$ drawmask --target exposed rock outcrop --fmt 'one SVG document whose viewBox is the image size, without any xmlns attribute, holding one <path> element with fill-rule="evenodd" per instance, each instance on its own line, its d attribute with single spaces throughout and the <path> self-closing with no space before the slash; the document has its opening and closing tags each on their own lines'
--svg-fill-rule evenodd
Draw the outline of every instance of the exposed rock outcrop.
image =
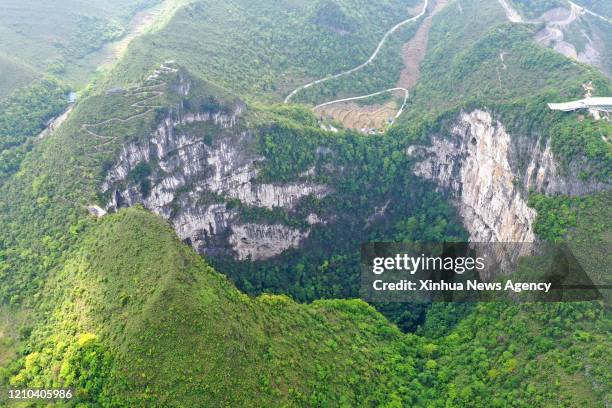
<svg viewBox="0 0 612 408">
<path fill-rule="evenodd" d="M 140 204 L 170 220 L 181 239 L 189 243 L 201 253 L 212 254 L 230 253 L 241 259 L 265 259 L 278 255 L 288 248 L 298 246 L 309 234 L 309 230 L 303 231 L 280 224 L 258 224 L 241 221 L 241 210 L 227 203 L 237 199 L 241 206 L 267 208 L 281 207 L 291 212 L 304 197 L 311 195 L 322 198 L 331 191 L 327 186 L 309 182 L 281 183 L 262 183 L 256 181 L 261 165 L 265 158 L 257 154 L 253 148 L 254 136 L 240 127 L 239 122 L 244 106 L 237 102 L 229 109 L 207 112 L 171 114 L 163 120 L 150 136 L 141 141 L 124 146 L 115 165 L 109 170 L 101 190 L 111 195 L 106 208 L 112 210 L 122 207 Z M 214 137 L 206 139 L 206 132 L 212 133 Z M 196 126 L 203 123 L 202 129 Z"/>
<path fill-rule="evenodd" d="M 250 259 L 254 260 L 270 258 L 287 249 L 294 247 L 298 247 L 303 240 L 308 237 L 309 231 L 303 232 L 293 229 L 281 224 L 265 225 L 249 223 L 247 224 L 237 224 L 232 226 L 229 241 L 237 255 L 237 259 L 244 260 Z"/>
<path fill-rule="evenodd" d="M 453 128 L 449 139 L 435 137 L 432 141 L 432 146 L 424 149 L 426 158 L 415 165 L 414 172 L 419 176 L 436 181 L 439 186 L 453 193 L 461 216 L 473 242 L 530 242 L 535 239 L 532 226 L 536 214 L 534 210 L 528 207 L 523 193 L 515 184 L 515 176 L 510 164 L 511 138 L 501 124 L 494 123 L 489 113 L 477 110 L 469 114 L 461 114 L 459 123 Z"/>
<path fill-rule="evenodd" d="M 597 67 L 609 76 L 610 72 L 605 60 L 607 44 L 598 31 L 588 20 L 594 17 L 588 15 L 585 21 L 585 9 L 569 1 L 569 8 L 557 7 L 547 11 L 531 23 L 544 25 L 542 29 L 536 33 L 535 39 L 538 43 L 551 48 L 569 58 Z"/>
<path fill-rule="evenodd" d="M 596 180 L 584 180 L 579 178 L 580 168 L 584 169 L 584 163 L 570 163 L 568 169 L 563 169 L 559 162 L 555 158 L 550 146 L 550 139 L 547 138 L 542 149 L 542 137 L 537 142 L 526 147 L 527 157 L 531 157 L 528 167 L 524 173 L 522 183 L 528 189 L 546 194 L 582 195 L 607 189 L 611 186 Z"/>
<path fill-rule="evenodd" d="M 598 182 L 586 182 L 579 180 L 575 174 L 561 174 L 560 167 L 551 151 L 550 142 L 519 135 L 510 136 L 503 125 L 493 119 L 490 113 L 480 110 L 475 110 L 469 113 L 462 112 L 450 133 L 450 137 L 433 136 L 431 146 L 425 147 L 410 146 L 408 154 L 418 159 L 414 167 L 414 174 L 436 182 L 440 188 L 451 194 L 473 242 L 533 242 L 535 237 L 532 227 L 537 213 L 527 205 L 528 192 L 532 190 L 548 194 L 584 194 L 606 188 Z"/>
</svg>

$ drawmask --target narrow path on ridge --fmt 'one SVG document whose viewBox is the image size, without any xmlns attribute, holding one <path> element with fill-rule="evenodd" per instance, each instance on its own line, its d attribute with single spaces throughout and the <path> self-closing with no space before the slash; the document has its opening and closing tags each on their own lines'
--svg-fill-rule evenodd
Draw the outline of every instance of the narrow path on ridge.
<svg viewBox="0 0 612 408">
<path fill-rule="evenodd" d="M 104 142 L 96 146 L 96 150 L 105 145 L 115 140 L 118 136 L 107 136 L 91 130 L 114 122 L 123 123 L 128 122 L 138 117 L 145 116 L 151 112 L 160 105 L 149 104 L 150 101 L 164 95 L 163 89 L 166 85 L 165 81 L 156 78 L 162 73 L 176 71 L 173 68 L 163 65 L 149 77 L 146 82 L 155 84 L 131 87 L 126 90 L 127 96 L 138 97 L 144 96 L 144 98 L 136 101 L 129 106 L 143 110 L 124 118 L 115 117 L 96 123 L 85 123 L 81 125 L 81 129 L 91 136 L 104 141 Z"/>
</svg>

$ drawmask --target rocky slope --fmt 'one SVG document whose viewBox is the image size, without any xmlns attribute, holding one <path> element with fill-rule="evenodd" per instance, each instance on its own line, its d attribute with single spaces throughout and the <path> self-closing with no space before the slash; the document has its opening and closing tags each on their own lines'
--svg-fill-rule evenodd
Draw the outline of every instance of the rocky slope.
<svg viewBox="0 0 612 408">
<path fill-rule="evenodd" d="M 486 111 L 461 112 L 448 137 L 438 135 L 432 136 L 432 146 L 411 146 L 407 153 L 417 159 L 414 169 L 416 175 L 435 181 L 441 189 L 451 193 L 473 242 L 533 242 L 535 237 L 532 226 L 537 213 L 526 204 L 529 190 L 550 194 L 580 195 L 606 188 L 598 182 L 586 183 L 578 179 L 575 173 L 562 174 L 560 166 L 551 152 L 550 141 L 544 137 L 538 139 L 517 135 L 510 135 L 504 126 Z"/>
<path fill-rule="evenodd" d="M 189 243 L 202 254 L 231 254 L 240 259 L 266 259 L 279 254 L 289 248 L 298 246 L 309 234 L 309 229 L 301 230 L 279 223 L 255 223 L 244 220 L 240 207 L 293 210 L 304 197 L 312 195 L 321 199 L 331 191 L 329 187 L 308 181 L 310 175 L 305 175 L 301 181 L 281 184 L 257 182 L 257 177 L 264 158 L 254 151 L 254 134 L 241 125 L 241 120 L 246 108 L 240 101 L 196 112 L 184 112 L 180 109 L 167 115 L 147 138 L 124 146 L 114 166 L 109 171 L 100 190 L 111 197 L 106 207 L 110 210 L 140 204 L 171 221 L 180 238 Z M 178 87 L 185 97 L 188 93 L 190 86 Z M 314 214 L 309 219 L 319 220 Z"/>
</svg>

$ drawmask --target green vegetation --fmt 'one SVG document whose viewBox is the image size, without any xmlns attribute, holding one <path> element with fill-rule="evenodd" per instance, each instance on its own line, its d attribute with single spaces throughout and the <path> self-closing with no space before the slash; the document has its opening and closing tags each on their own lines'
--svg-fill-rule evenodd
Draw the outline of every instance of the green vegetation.
<svg viewBox="0 0 612 408">
<path fill-rule="evenodd" d="M 602 305 L 595 303 L 509 306 L 501 304 L 480 304 L 447 334 L 430 338 L 402 333 L 362 301 L 321 300 L 309 305 L 300 305 L 283 296 L 264 295 L 254 299 L 239 293 L 226 279 L 212 270 L 189 248 L 179 243 L 168 224 L 136 207 L 111 216 L 86 229 L 43 295 L 43 307 L 52 317 L 47 325 L 38 326 L 28 334 L 22 356 L 3 371 L 3 379 L 13 386 L 75 387 L 75 403 L 127 406 L 210 405 L 255 406 L 279 405 L 306 406 L 492 406 L 540 406 L 552 400 L 565 406 L 598 406 L 609 382 L 609 337 L 604 329 L 610 320 Z M 432 321 L 445 321 L 455 310 L 438 307 L 430 313 Z"/>
<path fill-rule="evenodd" d="M 547 107 L 539 105 L 543 95 L 549 100 L 562 100 L 581 97 L 583 93 L 582 84 L 592 80 L 599 95 L 605 95 L 609 89 L 609 83 L 602 74 L 591 68 L 577 64 L 551 50 L 537 46 L 531 39 L 533 33 L 524 26 L 506 24 L 497 27 L 482 35 L 473 43 L 453 48 L 453 41 L 438 40 L 440 45 L 430 51 L 424 62 L 422 81 L 415 87 L 406 115 L 402 116 L 404 122 L 413 121 L 427 112 L 433 113 L 445 111 L 454 106 L 502 104 L 530 107 L 536 114 Z M 439 25 L 432 27 L 432 36 L 443 35 L 447 32 L 454 32 L 453 21 L 450 15 Z M 538 97 L 538 105 L 532 102 Z"/>
<path fill-rule="evenodd" d="M 307 215 L 314 213 L 325 219 L 335 219 L 329 225 L 313 227 L 305 250 L 288 250 L 273 261 L 257 262 L 239 262 L 231 258 L 210 258 L 209 262 L 218 270 L 230 276 L 241 289 L 251 294 L 270 293 L 287 293 L 299 301 L 312 301 L 319 298 L 357 297 L 359 293 L 359 248 L 363 241 L 391 241 L 395 240 L 440 241 L 465 240 L 467 236 L 452 206 L 447 203 L 443 195 L 435 191 L 430 184 L 411 174 L 412 163 L 405 153 L 406 139 L 372 138 L 357 132 L 347 131 L 332 134 L 319 129 L 312 114 L 301 107 L 284 107 L 255 113 L 266 118 L 257 128 L 256 148 L 261 155 L 267 158 L 258 177 L 261 182 L 289 182 L 299 180 L 300 174 L 311 167 L 315 169 L 314 181 L 326 184 L 334 190 L 334 194 L 320 200 L 308 199 L 301 203 L 292 214 L 281 216 L 259 212 L 255 219 L 253 211 L 242 212 L 243 220 L 249 221 L 265 219 L 269 222 L 282 220 L 291 225 L 304 227 Z M 383 208 L 386 202 L 388 207 L 383 217 L 371 218 L 375 207 Z M 389 316 L 398 323 L 403 320 L 401 311 L 396 312 L 389 308 Z M 413 320 L 400 324 L 404 330 L 414 330 Z"/>
<path fill-rule="evenodd" d="M 264 1 L 255 9 L 247 1 L 201 2 L 181 8 L 163 30 L 139 39 L 115 71 L 92 86 L 60 129 L 39 143 L 28 143 L 56 107 L 54 100 L 65 92 L 53 80 L 29 91 L 28 98 L 3 101 L 2 139 L 15 159 L 0 187 L 0 317 L 9 310 L 11 319 L 0 319 L 0 387 L 75 387 L 75 406 L 398 406 L 463 407 L 603 406 L 610 391 L 610 309 L 605 303 L 434 305 L 375 305 L 386 317 L 360 300 L 330 300 L 357 297 L 359 263 L 358 244 L 364 241 L 446 241 L 467 239 L 453 205 L 432 185 L 415 176 L 405 147 L 426 141 L 432 133 L 445 133 L 461 108 L 487 107 L 515 134 L 533 137 L 551 134 L 554 154 L 585 172 L 584 178 L 609 179 L 610 146 L 601 140 L 609 125 L 549 111 L 544 102 L 581 95 L 581 84 L 592 79 L 599 94 L 610 91 L 610 83 L 597 72 L 533 45 L 529 29 L 501 24 L 504 14 L 495 0 L 462 0 L 462 18 L 457 7 L 448 7 L 435 18 L 422 77 L 413 94 L 409 111 L 384 137 L 372 137 L 350 131 L 324 132 L 305 106 L 265 104 L 306 80 L 351 67 L 365 60 L 386 28 L 405 17 L 406 1 Z M 178 240 L 168 223 L 140 208 L 126 209 L 98 220 L 88 216 L 84 205 L 107 202 L 100 194 L 100 185 L 125 143 L 146 139 L 161 121 L 181 111 L 222 111 L 234 97 L 203 78 L 244 96 L 249 104 L 237 128 L 253 136 L 253 145 L 243 146 L 265 157 L 257 181 L 288 182 L 305 179 L 300 174 L 314 166 L 312 181 L 328 184 L 335 192 L 322 200 L 304 199 L 294 211 L 254 209 L 227 199 L 244 220 L 277 221 L 300 228 L 310 212 L 335 222 L 314 227 L 305 245 L 267 262 L 243 262 L 222 258 L 203 259 Z M 580 198 L 532 196 L 529 204 L 538 210 L 535 231 L 546 240 L 566 240 L 597 283 L 609 283 L 610 193 Z M 164 77 L 163 95 L 124 89 L 106 95 L 106 86 L 139 84 L 160 60 L 175 59 L 189 68 Z M 369 73 L 380 78 L 360 85 L 366 90 L 392 79 L 381 74 L 397 67 L 397 53 L 389 48 Z M 138 165 L 128 176 L 144 190 L 150 190 L 148 175 L 160 170 L 152 163 Z M 185 125 L 178 132 L 201 132 L 207 144 L 223 134 L 214 128 Z M 357 75 L 319 92 L 348 93 L 362 79 Z M 390 203 L 383 217 L 370 219 L 374 208 Z M 415 27 L 408 27 L 388 44 L 395 45 Z M 321 9 L 336 16 L 333 23 L 323 18 Z M 189 83 L 189 96 L 179 94 Z M 106 26 L 112 38 L 116 26 Z"/>
<path fill-rule="evenodd" d="M 586 202 L 580 198 L 562 197 L 549 197 L 538 194 L 530 196 L 529 201 L 529 205 L 535 209 L 538 213 L 534 230 L 540 237 L 548 241 L 558 242 L 566 239 L 569 230 L 576 227 L 577 223 L 576 211 L 578 206 L 585 206 Z"/>
<path fill-rule="evenodd" d="M 407 7 L 417 5 L 415 0 L 386 0 L 382 1 L 348 0 L 321 3 L 303 0 L 279 3 L 271 0 L 260 0 L 255 8 L 248 0 L 202 1 L 186 6 L 179 10 L 165 28 L 141 41 L 133 43 L 124 64 L 118 65 L 113 78 L 132 83 L 156 64 L 166 60 L 176 60 L 193 73 L 233 91 L 243 98 L 280 101 L 292 90 L 308 81 L 351 68 L 365 61 L 372 53 L 383 34 L 396 23 L 409 17 Z M 341 28 L 333 27 L 320 19 L 321 8 L 334 8 L 336 15 L 343 16 L 339 23 L 343 28 L 349 21 L 354 30 L 349 32 Z"/>
<path fill-rule="evenodd" d="M 587 118 L 581 121 L 579 116 L 572 113 L 566 114 L 550 111 L 546 103 L 582 98 L 584 93 L 583 84 L 592 82 L 597 96 L 609 95 L 612 91 L 611 83 L 602 73 L 591 67 L 575 63 L 552 50 L 538 46 L 532 41 L 533 31 L 527 27 L 503 23 L 505 17 L 497 2 L 484 2 L 468 1 L 462 3 L 463 14 L 451 6 L 436 15 L 430 33 L 429 47 L 422 69 L 422 76 L 412 92 L 406 111 L 389 132 L 393 137 L 404 137 L 406 132 L 417 133 L 426 143 L 430 132 L 444 128 L 460 109 L 469 110 L 485 106 L 494 113 L 512 135 L 530 137 L 537 135 L 551 135 L 553 153 L 564 165 L 566 171 L 579 171 L 583 180 L 610 180 L 610 142 L 602 138 L 610 133 L 610 125 L 604 121 L 597 122 Z M 466 20 L 474 23 L 463 24 Z"/>
<path fill-rule="evenodd" d="M 567 165 L 575 158 L 586 158 L 590 166 L 584 166 L 580 177 L 584 179 L 596 178 L 601 181 L 608 181 L 612 179 L 612 142 L 606 139 L 612 134 L 612 124 L 604 120 L 596 121 L 589 119 L 579 121 L 572 115 L 556 123 L 551 130 L 551 147 L 554 153 Z"/>
<path fill-rule="evenodd" d="M 313 23 L 328 28 L 333 31 L 336 31 L 340 33 L 349 33 L 357 29 L 357 22 L 344 13 L 340 5 L 332 1 L 325 1 L 320 3 L 317 7 L 312 20 Z"/>
<path fill-rule="evenodd" d="M 21 89 L 6 99 L 0 99 L 0 183 L 8 175 L 17 171 L 24 154 L 32 148 L 33 137 L 40 133 L 45 127 L 48 121 L 62 112 L 66 107 L 68 103 L 67 89 L 54 79 L 46 79 L 39 82 L 35 82 L 27 87 Z"/>
<path fill-rule="evenodd" d="M 10 55 L 17 63 L 31 68 L 39 77 L 48 74 L 56 75 L 67 81 L 81 85 L 87 83 L 90 76 L 101 62 L 95 59 L 90 60 L 86 58 L 99 49 L 106 43 L 116 39 L 124 33 L 130 18 L 138 11 L 156 5 L 161 0 L 113 0 L 109 1 L 97 0 L 85 2 L 77 0 L 60 1 L 54 0 L 42 3 L 35 0 L 2 0 L 3 12 L 0 16 L 0 55 Z M 6 94 L 0 92 L 0 98 Z"/>
<path fill-rule="evenodd" d="M 363 69 L 343 77 L 316 85 L 299 92 L 291 102 L 298 103 L 310 103 L 314 105 L 339 98 L 368 94 L 395 87 L 404 65 L 402 54 L 402 45 L 413 37 L 418 27 L 418 21 L 402 27 L 388 38 L 375 60 Z M 384 102 L 389 98 L 390 94 L 386 94 L 366 100 L 369 105 L 380 101 Z M 356 63 L 356 65 L 365 61 L 365 59 Z"/>
<path fill-rule="evenodd" d="M 0 78 L 0 98 L 4 95 L 10 94 L 13 90 L 26 85 L 35 78 L 35 72 L 34 70 L 15 61 L 4 55 L 0 54 L 0 72 L 2 72 L 2 76 Z"/>
<path fill-rule="evenodd" d="M 608 191 L 590 196 L 578 197 L 557 196 L 553 197 L 548 197 L 541 195 L 531 195 L 529 204 L 539 212 L 533 229 L 541 238 L 556 242 L 565 241 L 579 261 L 594 281 L 600 284 L 609 284 L 611 280 L 608 270 L 612 257 L 608 250 L 612 224 L 608 215 L 611 204 L 612 196 Z"/>
<path fill-rule="evenodd" d="M 551 9 L 558 7 L 563 7 L 567 4 L 562 0 L 511 0 L 511 2 L 516 8 L 520 14 L 530 19 L 534 19 L 538 18 L 545 12 Z"/>
</svg>

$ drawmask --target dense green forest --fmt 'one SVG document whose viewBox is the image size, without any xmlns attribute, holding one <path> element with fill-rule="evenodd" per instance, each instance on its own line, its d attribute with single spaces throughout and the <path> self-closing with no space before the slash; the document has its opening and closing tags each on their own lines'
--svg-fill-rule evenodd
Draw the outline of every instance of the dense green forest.
<svg viewBox="0 0 612 408">
<path fill-rule="evenodd" d="M 401 50 L 404 43 L 414 36 L 419 23 L 414 22 L 399 29 L 384 45 L 374 62 L 363 69 L 352 74 L 305 89 L 296 95 L 293 102 L 300 103 L 310 103 L 314 105 L 324 102 L 345 97 L 374 93 L 381 90 L 395 87 L 403 65 Z M 368 103 L 375 104 L 376 100 L 369 100 Z M 390 95 L 383 95 L 384 99 Z"/>
<path fill-rule="evenodd" d="M 598 95 L 609 95 L 612 85 L 600 72 L 532 44 L 533 28 L 506 24 L 503 10 L 495 0 L 467 0 L 441 11 L 433 20 L 427 54 L 407 112 L 380 138 L 341 128 L 337 133 L 324 131 L 307 105 L 277 104 L 295 85 L 354 66 L 367 58 L 386 29 L 409 15 L 413 0 L 261 1 L 256 9 L 245 0 L 222 2 L 204 0 L 181 7 L 163 29 L 137 39 L 115 69 L 94 81 L 62 126 L 41 141 L 32 141 L 47 121 L 66 108 L 66 86 L 53 79 L 38 82 L 0 101 L 0 300 L 0 387 L 70 387 L 76 391 L 70 406 L 144 406 L 465 407 L 604 406 L 610 393 L 610 303 L 365 304 L 359 297 L 359 244 L 370 241 L 465 241 L 468 237 L 450 195 L 413 173 L 414 160 L 406 152 L 407 146 L 428 144 L 432 135 L 447 135 L 461 110 L 486 109 L 514 136 L 534 140 L 546 135 L 563 172 L 579 168 L 581 181 L 608 183 L 611 171 L 610 124 L 573 113 L 550 112 L 545 103 L 581 96 L 583 83 L 592 81 Z M 305 229 L 309 213 L 334 222 L 313 226 L 305 243 L 267 261 L 239 261 L 227 256 L 202 257 L 178 239 L 168 222 L 137 205 L 97 219 L 87 214 L 86 205 L 105 205 L 111 198 L 99 188 L 127 144 L 148 140 L 159 125 L 185 113 L 230 112 L 233 103 L 245 107 L 233 130 L 207 124 L 177 125 L 176 135 L 199 131 L 207 146 L 231 131 L 250 135 L 251 144 L 238 146 L 259 156 L 256 182 L 278 184 L 303 180 L 305 170 L 316 169 L 308 181 L 325 184 L 334 192 L 324 198 L 305 197 L 292 209 L 250 207 L 241 201 L 211 193 L 202 204 L 225 203 L 238 213 L 242 222 L 276 223 Z M 529 194 L 529 206 L 537 211 L 534 228 L 539 239 L 567 244 L 596 284 L 610 284 L 610 191 L 576 197 Z M 312 103 L 328 97 L 371 91 L 392 84 L 402 65 L 398 48 L 418 27 L 410 24 L 390 39 L 376 62 L 366 70 L 308 91 L 298 101 Z M 151 175 L 164 170 L 154 161 L 141 161 L 126 178 L 148 196 L 151 190 Z M 95 34 L 116 37 L 124 20 L 95 23 Z M 175 60 L 176 70 L 149 81 L 144 79 L 165 60 Z M 382 217 L 369 219 L 384 203 L 391 203 Z M 134 12 L 140 3 L 131 1 L 124 11 Z M 87 41 L 69 52 L 73 54 L 95 42 Z"/>
<path fill-rule="evenodd" d="M 26 152 L 32 148 L 33 138 L 43 130 L 50 119 L 54 118 L 64 110 L 68 104 L 68 90 L 55 79 L 46 79 L 39 82 L 35 82 L 27 87 L 21 89 L 4 99 L 0 99 L 0 184 L 6 176 L 16 172 L 19 168 L 19 164 Z"/>
<path fill-rule="evenodd" d="M 164 29 L 142 41 L 136 41 L 129 50 L 130 56 L 124 60 L 129 63 L 119 65 L 113 78 L 129 82 L 137 79 L 153 65 L 165 60 L 177 60 L 191 71 L 235 92 L 242 97 L 278 101 L 285 97 L 291 90 L 305 82 L 351 68 L 365 61 L 375 49 L 379 39 L 389 27 L 410 17 L 408 9 L 418 3 L 413 0 L 358 1 L 348 0 L 334 2 L 335 23 L 342 25 L 354 24 L 355 31 L 331 26 L 320 18 L 323 9 L 330 7 L 328 2 L 293 1 L 290 6 L 280 7 L 276 1 L 259 1 L 257 7 L 249 7 L 249 1 L 233 0 L 228 2 L 207 1 L 197 2 L 181 9 Z M 397 61 L 397 51 L 387 50 L 385 60 Z M 378 69 L 387 76 L 376 83 L 385 82 L 390 74 Z M 181 30 L 174 29 L 174 24 L 181 24 Z M 188 48 L 178 46 L 188 43 Z"/>
<path fill-rule="evenodd" d="M 88 226 L 41 298 L 44 309 L 52 316 L 47 326 L 21 331 L 30 346 L 22 357 L 0 371 L 0 377 L 13 386 L 75 387 L 74 403 L 131 406 L 218 405 L 260 406 L 286 404 L 293 406 L 476 406 L 539 406 L 552 399 L 563 406 L 600 406 L 600 386 L 609 383 L 609 337 L 605 328 L 610 319 L 602 304 L 590 303 L 511 306 L 493 303 L 480 304 L 446 335 L 427 337 L 454 314 L 455 308 L 436 307 L 430 311 L 423 335 L 403 334 L 363 301 L 325 300 L 302 306 L 283 296 L 263 295 L 255 299 L 242 294 L 177 239 L 166 223 L 141 209 L 130 209 Z"/>
<path fill-rule="evenodd" d="M 511 0 L 511 3 L 516 7 L 520 14 L 530 19 L 535 19 L 541 16 L 545 12 L 551 9 L 564 6 L 564 2 L 561 0 Z"/>
</svg>

